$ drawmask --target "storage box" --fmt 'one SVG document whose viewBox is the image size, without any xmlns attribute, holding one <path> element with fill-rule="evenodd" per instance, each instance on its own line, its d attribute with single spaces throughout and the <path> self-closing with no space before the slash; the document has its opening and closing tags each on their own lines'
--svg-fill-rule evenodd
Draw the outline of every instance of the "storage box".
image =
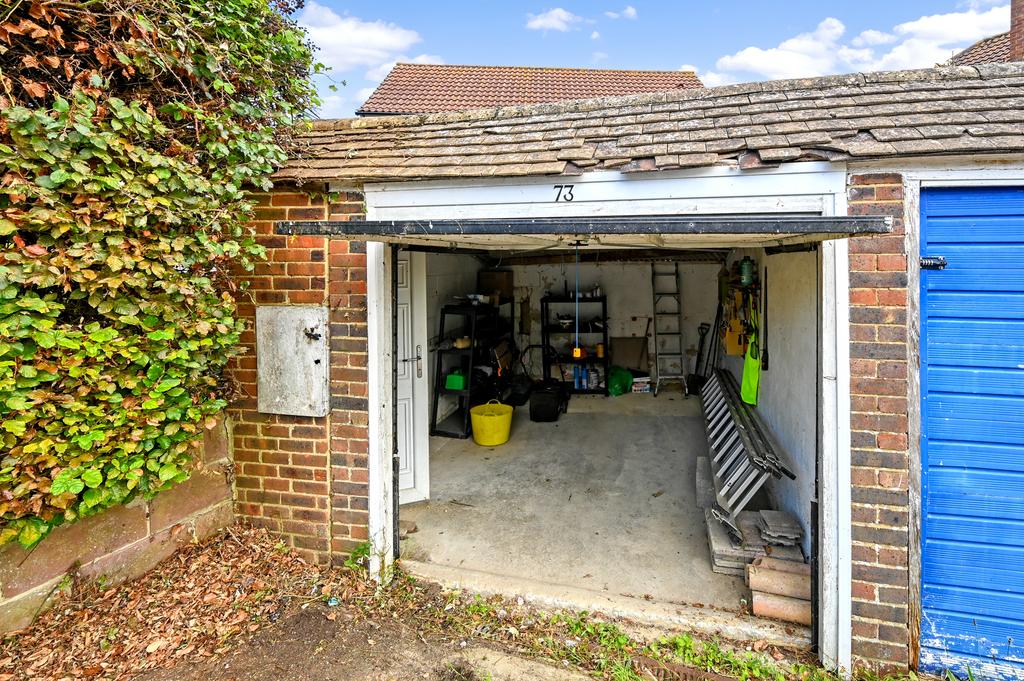
<svg viewBox="0 0 1024 681">
<path fill-rule="evenodd" d="M 478 273 L 478 279 L 477 288 L 479 293 L 486 295 L 490 295 L 497 291 L 503 299 L 512 299 L 514 292 L 514 287 L 513 272 L 510 270 L 483 270 Z"/>
<path fill-rule="evenodd" d="M 446 375 L 445 387 L 449 390 L 466 390 L 466 378 L 464 373 L 460 370 L 456 370 Z"/>
</svg>

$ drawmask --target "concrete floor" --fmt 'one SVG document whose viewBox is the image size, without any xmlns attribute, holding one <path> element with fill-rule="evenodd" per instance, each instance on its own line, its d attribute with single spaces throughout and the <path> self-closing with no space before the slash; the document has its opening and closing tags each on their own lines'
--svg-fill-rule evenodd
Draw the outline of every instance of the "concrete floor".
<svg viewBox="0 0 1024 681">
<path fill-rule="evenodd" d="M 658 398 L 645 394 L 609 398 L 576 396 L 570 401 L 569 412 L 556 423 L 532 423 L 526 406 L 516 410 L 510 443 L 496 448 L 481 448 L 469 440 L 431 438 L 431 501 L 400 508 L 400 519 L 414 521 L 419 529 L 401 544 L 404 559 L 599 592 L 666 602 L 737 610 L 747 594 L 741 579 L 711 572 L 703 513 L 695 504 L 695 463 L 707 448 L 698 399 L 664 392 Z"/>
</svg>

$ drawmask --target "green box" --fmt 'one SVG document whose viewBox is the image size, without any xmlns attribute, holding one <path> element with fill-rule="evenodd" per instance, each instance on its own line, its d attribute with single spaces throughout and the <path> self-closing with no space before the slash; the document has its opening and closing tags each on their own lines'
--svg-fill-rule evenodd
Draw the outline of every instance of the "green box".
<svg viewBox="0 0 1024 681">
<path fill-rule="evenodd" d="M 446 376 L 445 388 L 449 390 L 464 390 L 466 387 L 466 378 L 464 372 L 461 370 L 454 370 Z"/>
</svg>

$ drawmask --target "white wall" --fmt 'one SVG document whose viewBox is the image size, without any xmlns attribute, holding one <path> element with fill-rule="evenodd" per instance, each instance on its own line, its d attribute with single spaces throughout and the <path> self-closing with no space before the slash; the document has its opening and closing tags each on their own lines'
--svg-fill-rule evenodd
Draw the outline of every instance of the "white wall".
<svg viewBox="0 0 1024 681">
<path fill-rule="evenodd" d="M 608 299 L 609 337 L 642 337 L 647 329 L 647 323 L 652 313 L 651 263 L 610 262 L 606 263 L 580 263 L 580 286 L 583 291 L 599 283 Z M 529 338 L 519 337 L 520 345 L 541 343 L 540 301 L 543 296 L 549 293 L 560 295 L 564 293 L 564 282 L 568 281 L 570 292 L 575 288 L 575 267 L 572 256 L 568 256 L 565 264 L 519 265 L 513 267 L 517 301 L 529 300 L 531 320 Z M 701 322 L 713 323 L 717 298 L 717 274 L 720 266 L 711 264 L 680 264 L 681 284 L 683 291 L 684 326 L 684 348 L 691 348 L 696 352 L 698 338 L 697 327 Z M 540 354 L 534 351 L 530 357 L 539 377 Z M 653 339 L 649 344 L 653 361 Z M 693 361 L 691 357 L 688 370 L 692 370 Z"/>
<path fill-rule="evenodd" d="M 441 306 L 453 302 L 454 297 L 476 292 L 477 274 L 484 265 L 476 258 L 469 255 L 439 254 L 429 253 L 426 256 L 426 295 L 428 346 L 429 350 L 427 366 L 428 374 L 428 394 L 432 404 L 436 366 L 436 348 Z M 439 407 L 439 421 L 452 412 L 457 405 L 456 398 L 442 395 Z"/>
<path fill-rule="evenodd" d="M 768 491 L 776 507 L 789 512 L 799 519 L 804 530 L 804 553 L 810 555 L 810 504 L 814 497 L 817 430 L 817 278 L 818 268 L 816 252 L 792 253 L 766 256 L 761 249 L 744 249 L 731 254 L 730 263 L 748 255 L 757 261 L 759 276 L 763 278 L 765 267 L 768 267 L 768 328 L 769 369 L 761 372 L 757 410 L 774 435 L 797 479 L 771 480 Z M 727 356 L 724 365 L 741 381 L 743 357 Z"/>
</svg>

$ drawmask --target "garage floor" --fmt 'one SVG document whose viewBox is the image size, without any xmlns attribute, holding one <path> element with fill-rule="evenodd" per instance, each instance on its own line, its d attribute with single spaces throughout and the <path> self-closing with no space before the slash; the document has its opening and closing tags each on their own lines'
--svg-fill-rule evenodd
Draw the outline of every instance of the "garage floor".
<svg viewBox="0 0 1024 681">
<path fill-rule="evenodd" d="M 699 400 L 664 391 L 658 398 L 645 394 L 609 398 L 576 396 L 570 401 L 569 412 L 556 423 L 532 423 L 526 406 L 515 411 L 511 442 L 497 448 L 481 448 L 469 440 L 431 438 L 431 502 L 401 507 L 400 519 L 414 521 L 419 529 L 402 543 L 402 558 L 510 577 L 520 576 L 551 584 L 668 602 L 738 609 L 746 592 L 741 579 L 711 572 L 703 513 L 695 504 L 695 458 L 707 453 Z"/>
</svg>

